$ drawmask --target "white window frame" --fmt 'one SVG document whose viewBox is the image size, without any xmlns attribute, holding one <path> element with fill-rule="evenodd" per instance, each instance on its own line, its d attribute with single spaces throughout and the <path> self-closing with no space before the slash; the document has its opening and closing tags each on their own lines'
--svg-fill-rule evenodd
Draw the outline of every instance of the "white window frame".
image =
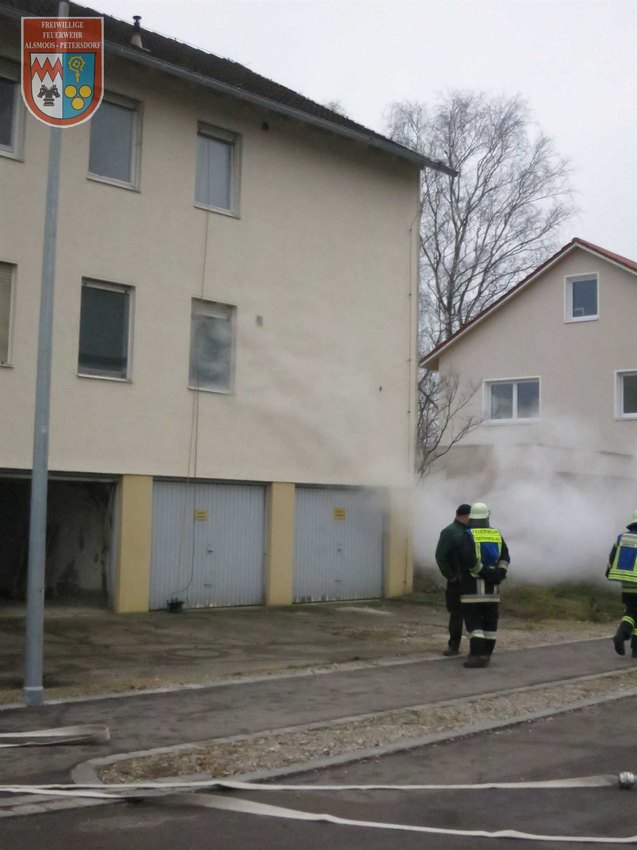
<svg viewBox="0 0 637 850">
<path fill-rule="evenodd" d="M 483 420 L 487 425 L 514 424 L 527 424 L 537 422 L 541 419 L 541 381 L 540 376 L 527 376 L 523 377 L 494 379 L 485 379 L 483 383 Z M 491 419 L 491 387 L 495 385 L 501 385 L 504 384 L 513 384 L 513 417 L 507 419 L 503 418 Z M 517 416 L 517 406 L 518 384 L 531 382 L 536 381 L 538 385 L 538 415 L 535 417 L 523 418 Z"/>
<path fill-rule="evenodd" d="M 214 126 L 199 122 L 197 126 L 197 149 L 195 163 L 195 178 L 194 193 L 195 197 L 194 206 L 198 208 L 218 213 L 232 217 L 239 218 L 239 212 L 241 161 L 241 136 L 236 133 Z M 198 155 L 199 138 L 201 136 L 226 143 L 231 145 L 232 154 L 230 167 L 231 171 L 229 184 L 230 188 L 230 207 L 228 208 L 205 204 L 196 200 Z"/>
<path fill-rule="evenodd" d="M 7 346 L 7 356 L 6 361 L 0 360 L 0 367 L 8 368 L 12 368 L 13 358 L 13 333 L 15 306 L 16 281 L 17 267 L 14 263 L 0 261 L 0 265 L 9 267 L 10 277 L 9 308 L 7 331 L 8 335 Z"/>
<path fill-rule="evenodd" d="M 584 274 L 569 275 L 565 277 L 564 292 L 564 314 L 566 323 L 576 323 L 581 322 L 594 321 L 599 318 L 600 308 L 600 297 L 599 274 L 595 272 Z M 597 307 L 597 314 L 586 316 L 573 316 L 573 283 L 590 280 L 595 279 L 596 285 Z"/>
<path fill-rule="evenodd" d="M 195 391 L 229 395 L 235 395 L 235 383 L 237 332 L 237 309 L 236 305 L 196 297 L 191 299 L 190 328 L 190 346 L 192 346 L 192 318 L 195 314 L 215 318 L 225 318 L 229 313 L 229 320 L 231 331 L 231 347 L 228 387 L 206 387 L 193 384 L 190 380 L 190 364 L 191 349 L 189 349 L 188 376 L 188 388 Z"/>
<path fill-rule="evenodd" d="M 82 315 L 80 298 L 80 307 L 78 341 L 78 349 L 77 372 L 78 377 L 127 383 L 131 383 L 133 350 L 133 328 L 134 306 L 134 287 L 124 284 L 109 282 L 94 278 L 83 277 L 81 285 L 81 294 L 85 288 L 91 288 L 111 291 L 126 295 L 128 299 L 128 323 L 126 343 L 127 347 L 126 372 L 125 376 L 108 375 L 97 370 L 83 369 L 79 364 L 80 350 L 81 319 Z"/>
<path fill-rule="evenodd" d="M 87 175 L 88 179 L 98 182 L 104 183 L 135 191 L 140 192 L 142 133 L 142 107 L 140 102 L 125 97 L 111 92 L 104 92 L 103 101 L 129 110 L 134 114 L 133 129 L 133 137 L 131 143 L 131 181 L 126 181 L 104 175 L 97 174 L 90 171 L 90 138 L 89 141 L 89 169 Z"/>
<path fill-rule="evenodd" d="M 12 122 L 12 139 L 9 146 L 0 144 L 0 156 L 19 160 L 23 159 L 24 132 L 25 120 L 25 108 L 22 97 L 20 87 L 20 67 L 5 59 L 0 58 L 0 76 L 15 83 L 16 85 L 16 95 L 14 101 L 14 108 Z"/>
<path fill-rule="evenodd" d="M 615 370 L 615 418 L 619 420 L 637 420 L 637 413 L 625 413 L 623 409 L 624 407 L 624 391 L 623 380 L 625 376 L 637 376 L 637 368 L 631 369 Z"/>
</svg>

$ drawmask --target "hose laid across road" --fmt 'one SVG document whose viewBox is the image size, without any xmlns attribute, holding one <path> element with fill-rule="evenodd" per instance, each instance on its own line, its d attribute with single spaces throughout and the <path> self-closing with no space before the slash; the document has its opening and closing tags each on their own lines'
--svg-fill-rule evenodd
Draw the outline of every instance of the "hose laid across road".
<svg viewBox="0 0 637 850">
<path fill-rule="evenodd" d="M 0 733 L 0 748 L 12 748 L 30 746 L 42 746 L 58 744 L 77 744 L 100 743 L 108 741 L 110 737 L 109 727 L 102 725 L 77 725 L 25 732 Z"/>
<path fill-rule="evenodd" d="M 524 840 L 598 844 L 637 845 L 637 835 L 621 837 L 546 835 L 507 829 L 490 832 L 482 830 L 465 830 L 349 819 L 323 813 L 317 813 L 260 803 L 223 793 L 192 793 L 196 791 L 302 791 L 307 792 L 336 791 L 444 791 L 505 789 L 510 790 L 607 787 L 612 786 L 627 790 L 635 786 L 635 774 L 628 770 L 617 774 L 526 782 L 498 782 L 474 784 L 350 785 L 312 785 L 256 783 L 227 780 L 180 781 L 106 785 L 100 784 L 1 785 L 0 793 L 43 796 L 57 798 L 75 798 L 118 801 L 147 800 L 168 805 L 191 806 L 285 819 L 330 823 L 343 826 L 479 838 L 504 838 Z M 83 725 L 20 733 L 0 733 L 0 748 L 105 742 L 111 737 L 107 726 Z"/>
<path fill-rule="evenodd" d="M 142 781 L 137 783 L 89 784 L 7 785 L 0 785 L 0 793 L 25 793 L 70 796 L 75 795 L 109 797 L 120 799 L 149 796 L 142 792 L 171 792 L 175 790 L 203 791 L 263 791 L 290 792 L 379 791 L 443 791 L 507 789 L 511 790 L 610 787 L 629 789 L 635 785 L 635 775 L 628 770 L 617 774 L 608 774 L 553 780 L 510 782 L 496 782 L 473 784 L 374 784 L 316 785 L 263 783 L 239 781 L 224 779 L 169 781 L 163 782 Z"/>
</svg>

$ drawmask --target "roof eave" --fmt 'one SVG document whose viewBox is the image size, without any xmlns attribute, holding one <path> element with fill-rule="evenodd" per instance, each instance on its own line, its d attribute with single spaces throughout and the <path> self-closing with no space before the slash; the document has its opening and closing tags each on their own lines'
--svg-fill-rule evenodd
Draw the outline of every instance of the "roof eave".
<svg viewBox="0 0 637 850">
<path fill-rule="evenodd" d="M 420 366 L 428 369 L 433 372 L 437 372 L 439 369 L 439 355 L 435 354 L 428 358 L 423 358 L 420 362 Z"/>
<path fill-rule="evenodd" d="M 334 123 L 262 96 L 162 60 L 133 48 L 129 48 L 113 42 L 105 42 L 105 48 L 107 52 L 125 59 L 160 71 L 171 76 L 183 79 L 201 86 L 303 122 L 356 141 L 362 142 L 370 146 L 412 162 L 421 168 L 431 168 L 455 177 L 459 173 L 442 163 L 436 162 L 414 151 L 387 140 Z"/>
<path fill-rule="evenodd" d="M 593 245 L 575 237 L 522 281 L 506 293 L 497 301 L 456 332 L 452 337 L 419 360 L 419 365 L 434 371 L 438 370 L 440 356 L 444 353 L 461 338 L 498 310 L 556 264 L 577 248 L 599 257 L 605 261 L 623 270 L 637 275 L 637 270 L 630 267 L 607 255 Z"/>
<path fill-rule="evenodd" d="M 459 173 L 442 162 L 434 161 L 416 152 L 381 137 L 356 130 L 330 121 L 270 99 L 170 63 L 134 48 L 129 48 L 118 43 L 105 40 L 105 51 L 145 66 L 150 67 L 172 76 L 187 80 L 198 85 L 239 99 L 333 133 L 365 144 L 413 163 L 421 169 L 430 168 L 455 177 Z M 0 0 L 0 14 L 19 21 L 23 16 L 19 10 L 3 5 Z"/>
</svg>

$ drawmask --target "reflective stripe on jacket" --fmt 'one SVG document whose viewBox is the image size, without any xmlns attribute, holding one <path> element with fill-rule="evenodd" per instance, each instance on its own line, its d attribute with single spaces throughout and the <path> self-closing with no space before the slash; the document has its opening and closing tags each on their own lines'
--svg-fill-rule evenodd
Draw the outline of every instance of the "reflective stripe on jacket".
<svg viewBox="0 0 637 850">
<path fill-rule="evenodd" d="M 618 535 L 613 559 L 607 572 L 607 578 L 612 581 L 620 581 L 624 584 L 637 585 L 637 534 L 629 532 L 625 532 Z M 632 592 L 632 586 L 629 591 Z"/>
<path fill-rule="evenodd" d="M 500 601 L 499 584 L 492 584 L 487 582 L 483 579 L 478 577 L 475 581 L 474 587 L 471 592 L 462 592 L 460 599 L 461 604 L 492 602 L 499 603 Z"/>
</svg>

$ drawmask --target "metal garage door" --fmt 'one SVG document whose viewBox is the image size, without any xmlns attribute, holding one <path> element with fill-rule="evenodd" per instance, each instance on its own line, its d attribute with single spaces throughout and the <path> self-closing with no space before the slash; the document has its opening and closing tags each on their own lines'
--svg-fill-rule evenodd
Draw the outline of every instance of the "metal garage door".
<svg viewBox="0 0 637 850">
<path fill-rule="evenodd" d="M 349 488 L 324 488 L 296 487 L 295 567 L 294 598 L 296 602 L 337 600 L 381 597 L 383 592 L 383 523 L 385 500 L 377 491 Z"/>
<path fill-rule="evenodd" d="M 155 609 L 165 608 L 168 600 L 177 598 L 184 601 L 184 607 L 232 606 L 262 604 L 264 595 L 265 498 L 265 487 L 255 485 L 156 481 L 154 485 L 152 567 L 150 608 Z"/>
</svg>

